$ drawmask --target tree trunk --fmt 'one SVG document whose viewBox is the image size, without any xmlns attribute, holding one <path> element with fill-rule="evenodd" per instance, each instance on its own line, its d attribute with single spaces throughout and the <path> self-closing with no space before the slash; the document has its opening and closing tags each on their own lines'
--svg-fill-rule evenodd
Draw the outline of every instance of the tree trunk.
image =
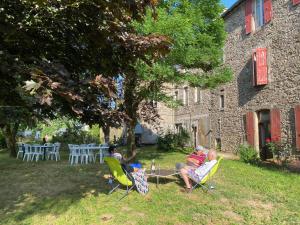
<svg viewBox="0 0 300 225">
<path fill-rule="evenodd" d="M 124 94 L 124 103 L 126 115 L 128 116 L 127 127 L 127 159 L 124 159 L 128 162 L 133 162 L 136 156 L 135 132 L 135 127 L 137 123 L 138 119 L 138 109 L 140 101 L 138 97 L 137 99 L 136 89 L 138 85 L 138 81 L 136 78 L 136 74 L 132 73 L 134 74 L 129 74 L 125 77 L 124 86 L 125 87 Z"/>
<path fill-rule="evenodd" d="M 5 136 L 5 139 L 7 147 L 10 152 L 10 156 L 12 157 L 16 157 L 17 156 L 16 143 L 16 136 L 19 125 L 20 124 L 17 123 L 13 124 L 6 124 L 3 129 L 3 132 Z"/>
<path fill-rule="evenodd" d="M 128 133 L 127 138 L 128 154 L 127 152 L 128 158 L 125 160 L 129 162 L 131 161 L 134 161 L 137 152 L 136 151 L 136 144 L 135 131 L 136 121 L 130 121 L 128 125 Z"/>
<path fill-rule="evenodd" d="M 104 142 L 108 144 L 110 141 L 110 127 L 108 126 L 102 126 L 102 128 L 104 135 Z"/>
</svg>

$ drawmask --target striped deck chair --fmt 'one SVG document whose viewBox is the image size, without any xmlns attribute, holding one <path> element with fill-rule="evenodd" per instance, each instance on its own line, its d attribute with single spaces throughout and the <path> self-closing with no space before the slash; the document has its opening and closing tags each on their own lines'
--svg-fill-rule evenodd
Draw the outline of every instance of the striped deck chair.
<svg viewBox="0 0 300 225">
<path fill-rule="evenodd" d="M 204 190 L 208 190 L 216 188 L 211 184 L 209 184 L 209 182 L 212 178 L 214 175 L 218 170 L 220 163 L 223 159 L 223 157 L 219 157 L 216 164 L 212 167 L 204 177 L 199 181 L 195 181 L 195 180 L 191 178 L 195 184 L 192 188 L 192 190 L 193 190 L 199 186 Z"/>
</svg>

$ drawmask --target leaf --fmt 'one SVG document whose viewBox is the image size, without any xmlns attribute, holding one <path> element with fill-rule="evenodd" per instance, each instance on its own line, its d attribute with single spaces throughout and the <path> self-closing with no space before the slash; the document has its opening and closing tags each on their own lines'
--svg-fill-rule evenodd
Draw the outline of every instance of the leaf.
<svg viewBox="0 0 300 225">
<path fill-rule="evenodd" d="M 40 83 L 38 83 L 32 80 L 28 81 L 25 81 L 25 85 L 22 87 L 25 88 L 26 91 L 30 91 L 31 96 L 32 95 L 35 94 L 37 89 L 40 88 Z"/>
</svg>

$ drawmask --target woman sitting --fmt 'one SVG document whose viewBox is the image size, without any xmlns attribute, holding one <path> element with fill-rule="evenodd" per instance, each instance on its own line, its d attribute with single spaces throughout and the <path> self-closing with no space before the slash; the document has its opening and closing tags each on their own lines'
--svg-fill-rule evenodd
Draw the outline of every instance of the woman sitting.
<svg viewBox="0 0 300 225">
<path fill-rule="evenodd" d="M 147 177 L 146 177 L 144 169 L 133 167 L 129 164 L 126 164 L 126 161 L 125 161 L 120 153 L 116 152 L 116 147 L 112 145 L 111 145 L 108 150 L 111 158 L 112 157 L 115 158 L 119 160 L 122 168 L 125 173 L 126 173 L 128 178 L 135 183 L 138 192 L 140 192 L 141 194 L 145 194 L 149 191 L 149 187 L 147 181 Z M 136 165 L 138 164 L 133 164 Z"/>
</svg>

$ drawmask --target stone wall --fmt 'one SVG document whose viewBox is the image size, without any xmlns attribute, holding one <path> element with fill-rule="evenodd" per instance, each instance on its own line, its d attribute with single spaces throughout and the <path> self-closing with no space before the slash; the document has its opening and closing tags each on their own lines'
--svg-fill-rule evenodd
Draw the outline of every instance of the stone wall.
<svg viewBox="0 0 300 225">
<path fill-rule="evenodd" d="M 246 136 L 244 118 L 245 114 L 249 111 L 256 112 L 263 109 L 271 109 L 276 108 L 280 109 L 281 121 L 282 140 L 287 141 L 295 146 L 295 126 L 294 113 L 293 109 L 296 105 L 300 105 L 300 5 L 293 6 L 291 0 L 273 0 L 273 16 L 271 22 L 258 29 L 249 35 L 245 35 L 245 1 L 240 4 L 228 14 L 225 17 L 226 30 L 228 33 L 224 51 L 224 63 L 232 68 L 234 75 L 233 81 L 212 91 L 203 90 L 202 100 L 199 104 L 194 102 L 194 89 L 189 87 L 189 104 L 176 109 L 174 113 L 174 124 L 182 123 L 192 134 L 192 126 L 198 125 L 201 118 L 209 118 L 209 147 L 215 147 L 216 139 L 220 139 L 223 151 L 235 151 L 241 143 L 245 141 Z M 267 48 L 268 68 L 268 76 L 269 82 L 266 86 L 256 87 L 252 86 L 252 50 L 262 47 Z M 224 109 L 220 109 L 220 94 L 224 95 L 225 103 Z M 177 87 L 179 99 L 183 99 L 183 87 Z M 199 133 L 199 125 L 197 130 Z"/>
<path fill-rule="evenodd" d="M 300 6 L 292 6 L 291 0 L 276 0 L 271 2 L 273 3 L 273 16 L 272 21 L 249 35 L 245 35 L 244 11 L 245 13 L 245 2 L 242 3 L 224 18 L 228 35 L 225 47 L 225 64 L 230 65 L 234 72 L 234 80 L 230 83 L 221 87 L 212 92 L 212 101 L 211 120 L 215 131 L 217 126 L 216 121 L 221 117 L 221 136 L 223 149 L 227 151 L 231 151 L 237 148 L 239 144 L 245 140 L 245 132 L 243 116 L 249 111 L 257 111 L 263 109 L 269 109 L 276 108 L 280 109 L 282 137 L 283 141 L 287 140 L 295 146 L 295 124 L 293 112 L 293 108 L 300 103 Z M 261 47 L 267 48 L 268 68 L 268 73 L 269 83 L 261 87 L 253 87 L 252 82 L 252 50 Z M 222 88 L 225 93 L 225 107 L 224 111 L 220 111 L 216 103 L 219 97 L 218 93 Z"/>
</svg>

